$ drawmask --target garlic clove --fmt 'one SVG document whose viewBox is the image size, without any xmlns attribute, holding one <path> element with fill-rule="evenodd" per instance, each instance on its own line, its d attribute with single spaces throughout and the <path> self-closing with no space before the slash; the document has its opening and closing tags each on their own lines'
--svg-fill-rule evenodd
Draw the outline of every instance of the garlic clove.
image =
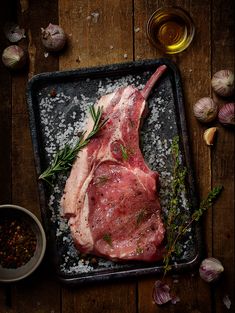
<svg viewBox="0 0 235 313">
<path fill-rule="evenodd" d="M 212 127 L 206 130 L 205 131 L 203 135 L 203 138 L 207 145 L 211 146 L 212 145 L 213 145 L 215 137 L 217 131 L 217 127 Z"/>
<path fill-rule="evenodd" d="M 55 25 L 50 23 L 47 27 L 48 28 L 41 28 L 41 39 L 44 46 L 48 51 L 56 52 L 61 50 L 63 49 L 65 45 L 67 40 L 66 35 L 64 31 L 59 25 Z"/>
<path fill-rule="evenodd" d="M 195 103 L 193 107 L 194 116 L 201 122 L 205 123 L 213 121 L 217 116 L 218 111 L 218 107 L 216 103 L 209 97 L 205 97 L 203 98 L 202 98 Z"/>
<path fill-rule="evenodd" d="M 5 66 L 11 69 L 19 69 L 23 68 L 26 63 L 26 54 L 22 48 L 16 45 L 11 45 L 4 49 L 2 56 L 2 61 Z"/>
<path fill-rule="evenodd" d="M 228 104 L 224 104 L 220 109 L 218 115 L 219 122 L 225 126 L 235 126 L 235 103 L 226 103 Z"/>
<path fill-rule="evenodd" d="M 176 303 L 180 302 L 180 298 L 177 296 L 172 296 L 171 302 L 172 304 L 176 304 Z"/>
<path fill-rule="evenodd" d="M 159 305 L 165 304 L 166 303 L 172 300 L 172 298 L 170 294 L 170 287 L 166 284 L 159 280 L 157 280 L 154 285 L 153 292 L 152 296 L 155 303 Z"/>
<path fill-rule="evenodd" d="M 224 269 L 221 263 L 218 259 L 211 257 L 203 260 L 200 266 L 199 271 L 200 276 L 204 281 L 209 282 L 209 283 L 217 280 L 220 276 Z"/>
<path fill-rule="evenodd" d="M 228 295 L 225 295 L 223 298 L 223 302 L 226 308 L 229 309 L 230 309 L 231 305 L 232 304 L 230 299 Z"/>
<path fill-rule="evenodd" d="M 230 96 L 233 94 L 234 90 L 234 75 L 232 71 L 228 70 L 220 70 L 213 75 L 211 82 L 212 87 L 215 92 L 219 95 L 225 97 Z"/>
</svg>

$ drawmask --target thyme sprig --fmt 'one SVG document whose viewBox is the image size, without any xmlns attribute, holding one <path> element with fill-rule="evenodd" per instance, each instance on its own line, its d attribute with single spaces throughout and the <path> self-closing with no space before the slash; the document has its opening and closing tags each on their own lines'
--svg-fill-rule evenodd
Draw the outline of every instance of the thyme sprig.
<svg viewBox="0 0 235 313">
<path fill-rule="evenodd" d="M 112 245 L 112 238 L 110 233 L 105 233 L 103 236 L 103 240 L 107 242 L 111 247 Z"/>
<path fill-rule="evenodd" d="M 171 149 L 174 162 L 173 174 L 172 189 L 171 198 L 168 210 L 168 215 L 166 223 L 167 239 L 167 251 L 163 259 L 164 275 L 172 268 L 171 264 L 172 257 L 174 253 L 177 253 L 177 245 L 180 238 L 182 236 L 188 231 L 193 222 L 197 222 L 206 210 L 208 210 L 216 200 L 220 194 L 222 190 L 223 186 L 216 186 L 210 191 L 205 199 L 201 201 L 198 209 L 188 218 L 184 214 L 180 213 L 178 209 L 180 204 L 180 197 L 181 193 L 185 191 L 185 186 L 186 168 L 181 165 L 180 159 L 179 138 L 175 137 L 173 140 Z"/>
<path fill-rule="evenodd" d="M 126 161 L 127 161 L 129 157 L 127 148 L 121 144 L 120 145 L 122 156 L 122 158 Z"/>
<path fill-rule="evenodd" d="M 68 144 L 65 145 L 63 149 L 57 152 L 54 159 L 50 165 L 38 178 L 45 181 L 51 185 L 53 180 L 58 173 L 65 172 L 71 168 L 74 161 L 79 151 L 83 149 L 90 141 L 100 130 L 104 125 L 107 121 L 107 119 L 101 121 L 102 113 L 102 108 L 98 107 L 96 111 L 93 105 L 89 107 L 89 112 L 94 122 L 93 128 L 89 134 L 85 137 L 86 132 L 83 132 L 80 137 L 76 144 L 72 147 Z"/>
</svg>

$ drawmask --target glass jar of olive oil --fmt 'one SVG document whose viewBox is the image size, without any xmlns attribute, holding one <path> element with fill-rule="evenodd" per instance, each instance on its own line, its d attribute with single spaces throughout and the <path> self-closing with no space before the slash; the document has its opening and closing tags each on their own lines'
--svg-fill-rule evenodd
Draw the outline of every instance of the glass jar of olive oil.
<svg viewBox="0 0 235 313">
<path fill-rule="evenodd" d="M 150 18 L 147 24 L 147 34 L 148 38 L 153 45 L 168 54 L 173 54 L 178 53 L 184 50 L 189 46 L 193 39 L 195 31 L 195 27 L 193 22 L 191 18 L 188 13 L 184 10 L 178 7 L 164 7 L 155 11 Z"/>
</svg>

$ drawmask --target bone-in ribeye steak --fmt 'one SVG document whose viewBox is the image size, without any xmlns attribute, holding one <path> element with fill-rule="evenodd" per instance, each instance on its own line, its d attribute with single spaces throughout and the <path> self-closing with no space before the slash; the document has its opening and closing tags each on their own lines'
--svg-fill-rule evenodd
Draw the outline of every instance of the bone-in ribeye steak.
<svg viewBox="0 0 235 313">
<path fill-rule="evenodd" d="M 146 115 L 146 100 L 154 84 L 166 69 L 166 65 L 162 65 L 154 73 L 141 92 L 132 86 L 123 87 L 110 94 L 104 96 L 97 102 L 96 107 L 101 106 L 103 110 L 102 117 L 108 120 L 101 130 L 79 154 L 73 166 L 65 187 L 61 202 L 64 216 L 68 218 L 72 236 L 75 244 L 80 252 L 102 256 L 112 260 L 133 260 L 154 261 L 162 258 L 163 250 L 162 244 L 165 230 L 160 216 L 161 210 L 157 193 L 158 174 L 149 169 L 144 160 L 139 147 L 139 131 L 141 119 Z M 89 116 L 86 126 L 87 134 L 93 128 L 93 120 Z"/>
</svg>

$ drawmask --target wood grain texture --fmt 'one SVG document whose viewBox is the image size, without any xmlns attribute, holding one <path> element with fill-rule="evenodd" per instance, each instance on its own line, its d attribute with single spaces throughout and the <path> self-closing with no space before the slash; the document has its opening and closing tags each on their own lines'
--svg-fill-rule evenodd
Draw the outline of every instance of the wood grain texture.
<svg viewBox="0 0 235 313">
<path fill-rule="evenodd" d="M 48 265 L 46 259 L 45 259 L 43 263 L 38 270 L 25 280 L 17 284 L 13 285 L 11 292 L 11 308 L 14 313 L 28 313 L 32 312 L 39 313 L 61 313 L 60 308 L 60 289 L 53 275 L 51 275 L 51 269 Z"/>
<path fill-rule="evenodd" d="M 68 288 L 64 289 L 63 293 L 62 304 L 62 312 L 71 313 L 85 313 L 89 312 L 104 313 L 115 313 L 119 312 L 128 313 L 137 313 L 136 308 L 136 304 L 135 283 L 126 281 L 124 282 L 122 281 L 114 283 L 108 282 L 104 283 L 96 284 L 92 286 L 81 286 L 77 288 Z"/>
<path fill-rule="evenodd" d="M 81 1 L 59 0 L 59 15 L 60 23 L 68 35 L 68 44 L 69 48 L 60 56 L 60 69 L 69 69 L 83 67 L 95 66 L 130 61 L 133 59 L 133 41 L 132 18 L 132 0 L 114 0 Z"/>
<path fill-rule="evenodd" d="M 216 313 L 227 312 L 227 309 L 223 303 L 223 299 L 226 295 L 230 298 L 232 305 L 231 309 L 234 310 L 234 254 L 230 254 L 234 249 L 234 240 L 235 236 L 234 231 L 234 172 L 235 132 L 225 128 L 217 123 L 218 131 L 217 141 L 212 153 L 212 182 L 214 186 L 220 184 L 224 186 L 224 190 L 222 196 L 213 208 L 213 256 L 219 259 L 224 266 L 225 270 L 224 276 L 220 284 L 216 285 L 214 292 L 214 305 L 216 309 Z M 212 66 L 212 74 L 221 69 L 229 69 L 234 71 L 235 65 L 235 57 L 234 53 L 235 43 L 235 5 L 234 1 L 220 1 L 212 1 L 212 49 L 213 53 Z M 235 101 L 235 96 L 231 99 L 227 100 L 217 98 L 220 100 L 219 107 L 225 102 Z M 223 25 L 223 27 L 218 27 L 218 25 Z M 217 13 L 219 8 L 220 14 Z"/>
<path fill-rule="evenodd" d="M 177 64 L 181 74 L 184 98 L 185 109 L 188 127 L 188 133 L 191 145 L 191 152 L 193 159 L 193 165 L 195 173 L 196 183 L 196 188 L 198 191 L 198 201 L 206 196 L 211 187 L 211 174 L 210 151 L 203 142 L 202 135 L 205 128 L 196 121 L 192 113 L 192 108 L 195 102 L 200 98 L 204 96 L 210 95 L 210 74 L 211 68 L 210 41 L 210 1 L 146 1 L 137 1 L 135 3 L 135 16 L 137 16 L 137 20 L 135 20 L 135 27 L 139 26 L 142 31 L 135 34 L 135 55 L 142 59 L 160 57 L 167 57 Z M 172 5 L 174 4 L 186 9 L 192 17 L 196 26 L 196 35 L 190 47 L 181 53 L 176 55 L 168 56 L 154 48 L 148 42 L 146 34 L 146 21 L 156 9 L 164 5 Z M 180 280 L 180 289 L 170 278 L 168 281 L 171 287 L 177 290 L 177 294 L 181 300 L 176 306 L 157 307 L 150 302 L 153 285 L 155 280 L 162 277 L 155 277 L 148 280 L 140 281 L 139 286 L 139 312 L 143 313 L 152 312 L 192 312 L 197 310 L 201 312 L 211 312 L 211 296 L 210 289 L 199 279 L 197 270 L 192 278 L 190 274 L 181 275 Z M 212 213 L 209 211 L 204 219 L 205 231 L 203 238 L 207 244 L 206 248 L 207 252 L 212 250 Z M 203 66 L 196 66 L 201 64 L 203 58 Z M 197 297 L 200 290 L 201 296 Z M 205 24 L 205 20 L 209 22 Z"/>
<path fill-rule="evenodd" d="M 23 14 L 27 14 L 28 24 L 27 22 L 28 36 L 29 41 L 28 44 L 28 49 L 30 57 L 29 78 L 33 75 L 39 73 L 58 70 L 59 53 L 48 53 L 43 46 L 41 40 L 41 28 L 46 28 L 50 23 L 54 24 L 58 24 L 58 1 L 33 1 L 29 1 L 28 10 Z"/>
<path fill-rule="evenodd" d="M 31 140 L 29 128 L 26 99 L 26 93 L 25 95 L 27 80 L 27 71 L 12 75 L 12 203 L 26 207 L 40 218 L 40 213 L 38 195 L 36 181 L 34 161 L 33 157 Z M 25 171 L 26 167 L 28 171 Z M 23 91 L 25 92 L 18 92 Z"/>
<path fill-rule="evenodd" d="M 11 74 L 9 70 L 5 67 L 0 60 L 0 205 L 3 204 L 11 203 L 12 196 L 11 195 L 11 179 L 12 181 L 11 172 L 11 129 L 12 125 L 11 116 Z M 10 20 L 14 20 L 16 10 L 12 1 L 7 1 L 5 0 L 1 2 L 0 19 L 0 47 L 1 55 L 5 48 L 9 45 L 9 41 L 7 40 L 3 31 L 6 22 Z M 0 285 L 0 312 L 6 312 L 10 313 L 11 299 L 11 288 Z"/>
<path fill-rule="evenodd" d="M 22 71 L 12 73 L 11 78 L 12 94 L 8 100 L 12 108 L 11 115 L 12 131 L 7 133 L 12 137 L 8 147 L 11 148 L 12 158 L 11 162 L 12 172 L 9 173 L 12 181 L 11 189 L 12 203 L 26 207 L 40 218 L 40 211 L 33 153 L 29 127 L 28 114 L 26 99 L 26 90 L 28 77 L 40 72 L 50 70 L 55 70 L 58 65 L 58 56 L 45 59 L 43 50 L 40 40 L 40 27 L 52 19 L 56 22 L 57 3 L 53 1 L 48 1 L 41 3 L 37 1 L 14 1 L 14 8 L 17 17 L 16 22 L 26 30 L 27 38 L 21 40 L 18 44 L 29 52 L 29 65 Z M 10 288 L 4 288 L 3 292 L 2 300 L 0 304 L 0 312 L 7 312 L 22 313 L 33 312 L 42 313 L 60 312 L 60 287 L 56 282 L 51 274 L 51 269 L 45 261 L 31 277 L 18 284 L 12 284 Z"/>
<path fill-rule="evenodd" d="M 0 66 L 0 126 L 0 204 L 5 204 L 11 202 L 11 142 L 11 77 L 10 72 L 1 61 Z M 7 5 L 7 1 L 3 1 L 2 6 L 0 13 L 0 49 L 1 53 L 9 44 L 9 43 L 2 31 L 7 20 L 13 19 L 14 13 L 13 5 L 11 3 Z"/>
</svg>

